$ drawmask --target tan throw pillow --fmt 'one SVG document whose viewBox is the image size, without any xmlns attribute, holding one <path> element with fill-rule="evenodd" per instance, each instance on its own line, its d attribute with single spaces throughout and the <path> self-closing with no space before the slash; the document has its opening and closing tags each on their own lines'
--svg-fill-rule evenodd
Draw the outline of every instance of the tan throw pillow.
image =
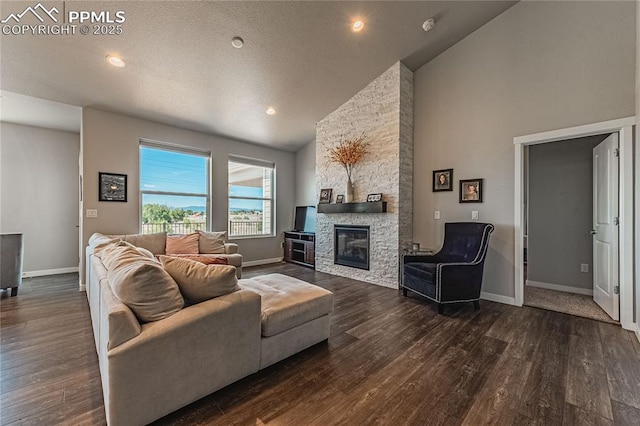
<svg viewBox="0 0 640 426">
<path fill-rule="evenodd" d="M 155 255 L 165 254 L 166 236 L 166 232 L 160 232 L 162 233 L 148 234 L 132 234 L 124 236 L 124 241 L 128 242 L 138 247 L 142 247 L 150 251 Z"/>
<path fill-rule="evenodd" d="M 204 254 L 224 254 L 225 252 L 226 231 L 218 232 L 210 232 L 198 230 L 200 236 L 199 243 L 199 253 Z"/>
<path fill-rule="evenodd" d="M 120 241 L 120 239 L 112 237 L 99 233 L 94 233 L 89 239 L 88 244 L 93 250 L 95 256 L 100 257 L 100 253 L 103 249 L 109 245 Z"/>
<path fill-rule="evenodd" d="M 192 260 L 208 265 L 213 264 L 225 265 L 229 264 L 228 259 L 224 257 L 214 255 L 198 254 L 195 255 L 191 254 L 174 254 L 170 257 L 174 257 Z"/>
<path fill-rule="evenodd" d="M 166 255 L 183 254 L 198 254 L 199 246 L 199 233 L 192 233 L 185 235 L 180 234 L 172 235 L 168 235 L 166 241 Z"/>
<path fill-rule="evenodd" d="M 105 248 L 102 252 L 102 260 L 107 270 L 107 276 L 112 290 L 116 297 L 130 308 L 141 322 L 148 322 L 161 320 L 181 310 L 184 305 L 184 300 L 176 283 L 160 264 L 140 253 L 136 248 L 125 242 L 120 242 Z"/>
<path fill-rule="evenodd" d="M 165 256 L 160 256 L 160 260 L 165 269 L 174 279 L 177 283 L 185 299 L 191 303 L 199 303 L 217 297 L 234 292 L 240 289 L 236 275 L 236 267 L 227 265 L 206 265 L 199 262 L 187 259 Z"/>
</svg>

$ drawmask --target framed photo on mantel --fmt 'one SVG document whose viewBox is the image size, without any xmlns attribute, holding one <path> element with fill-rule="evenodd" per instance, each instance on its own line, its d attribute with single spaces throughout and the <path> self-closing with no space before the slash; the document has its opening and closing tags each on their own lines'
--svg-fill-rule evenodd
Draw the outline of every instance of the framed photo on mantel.
<svg viewBox="0 0 640 426">
<path fill-rule="evenodd" d="M 321 189 L 320 194 L 319 204 L 324 204 L 329 203 L 331 202 L 332 194 L 332 189 Z"/>
</svg>

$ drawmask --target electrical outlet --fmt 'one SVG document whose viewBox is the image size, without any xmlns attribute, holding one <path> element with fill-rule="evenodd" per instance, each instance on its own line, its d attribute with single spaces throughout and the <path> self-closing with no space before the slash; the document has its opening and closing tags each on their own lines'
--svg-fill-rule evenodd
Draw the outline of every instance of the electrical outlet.
<svg viewBox="0 0 640 426">
<path fill-rule="evenodd" d="M 441 214 L 440 211 L 434 211 L 434 219 L 439 220 L 441 218 Z"/>
<path fill-rule="evenodd" d="M 479 218 L 479 216 L 478 211 L 472 211 L 471 218 L 473 220 L 478 220 Z"/>
<path fill-rule="evenodd" d="M 580 269 L 580 271 L 584 273 L 588 273 L 589 271 L 589 264 L 581 264 Z"/>
<path fill-rule="evenodd" d="M 89 218 L 97 218 L 98 216 L 98 210 L 96 209 L 87 209 L 86 212 L 86 217 Z"/>
</svg>

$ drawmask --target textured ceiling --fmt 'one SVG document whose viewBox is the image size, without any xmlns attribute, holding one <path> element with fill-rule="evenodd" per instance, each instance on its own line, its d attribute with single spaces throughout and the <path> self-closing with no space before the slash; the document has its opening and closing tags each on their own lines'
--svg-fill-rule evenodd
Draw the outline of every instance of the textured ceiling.
<svg viewBox="0 0 640 426">
<path fill-rule="evenodd" d="M 7 91 L 77 106 L 88 106 L 288 150 L 295 150 L 315 138 L 315 124 L 399 60 L 415 70 L 514 4 L 506 1 L 310 2 L 198 2 L 186 1 L 154 2 L 142 1 L 84 2 L 43 2 L 47 6 L 57 5 L 60 10 L 126 11 L 123 35 L 104 36 L 88 34 L 46 36 L 2 35 L 0 47 L 0 89 Z M 3 18 L 38 2 L 3 2 L 0 11 Z M 120 69 L 109 66 L 104 59 L 107 54 L 119 54 L 127 61 L 127 67 Z M 359 33 L 350 32 L 350 22 L 357 18 L 366 21 L 365 29 Z M 436 27 L 428 34 L 420 26 L 428 17 L 436 17 Z M 243 37 L 245 44 L 242 49 L 232 48 L 230 40 L 235 36 Z M 267 106 L 275 106 L 277 114 L 269 117 L 265 112 Z"/>
</svg>

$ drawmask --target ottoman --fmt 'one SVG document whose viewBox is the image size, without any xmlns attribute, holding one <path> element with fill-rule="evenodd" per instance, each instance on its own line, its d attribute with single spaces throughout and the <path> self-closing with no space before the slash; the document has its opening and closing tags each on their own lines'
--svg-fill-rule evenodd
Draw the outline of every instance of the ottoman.
<svg viewBox="0 0 640 426">
<path fill-rule="evenodd" d="M 325 289 L 282 274 L 271 274 L 248 279 L 243 279 L 238 282 L 241 287 L 255 292 L 261 295 L 261 327 L 262 331 L 260 369 L 264 368 L 290 356 L 315 344 L 328 339 L 330 330 L 330 314 L 333 309 L 333 293 Z"/>
</svg>

